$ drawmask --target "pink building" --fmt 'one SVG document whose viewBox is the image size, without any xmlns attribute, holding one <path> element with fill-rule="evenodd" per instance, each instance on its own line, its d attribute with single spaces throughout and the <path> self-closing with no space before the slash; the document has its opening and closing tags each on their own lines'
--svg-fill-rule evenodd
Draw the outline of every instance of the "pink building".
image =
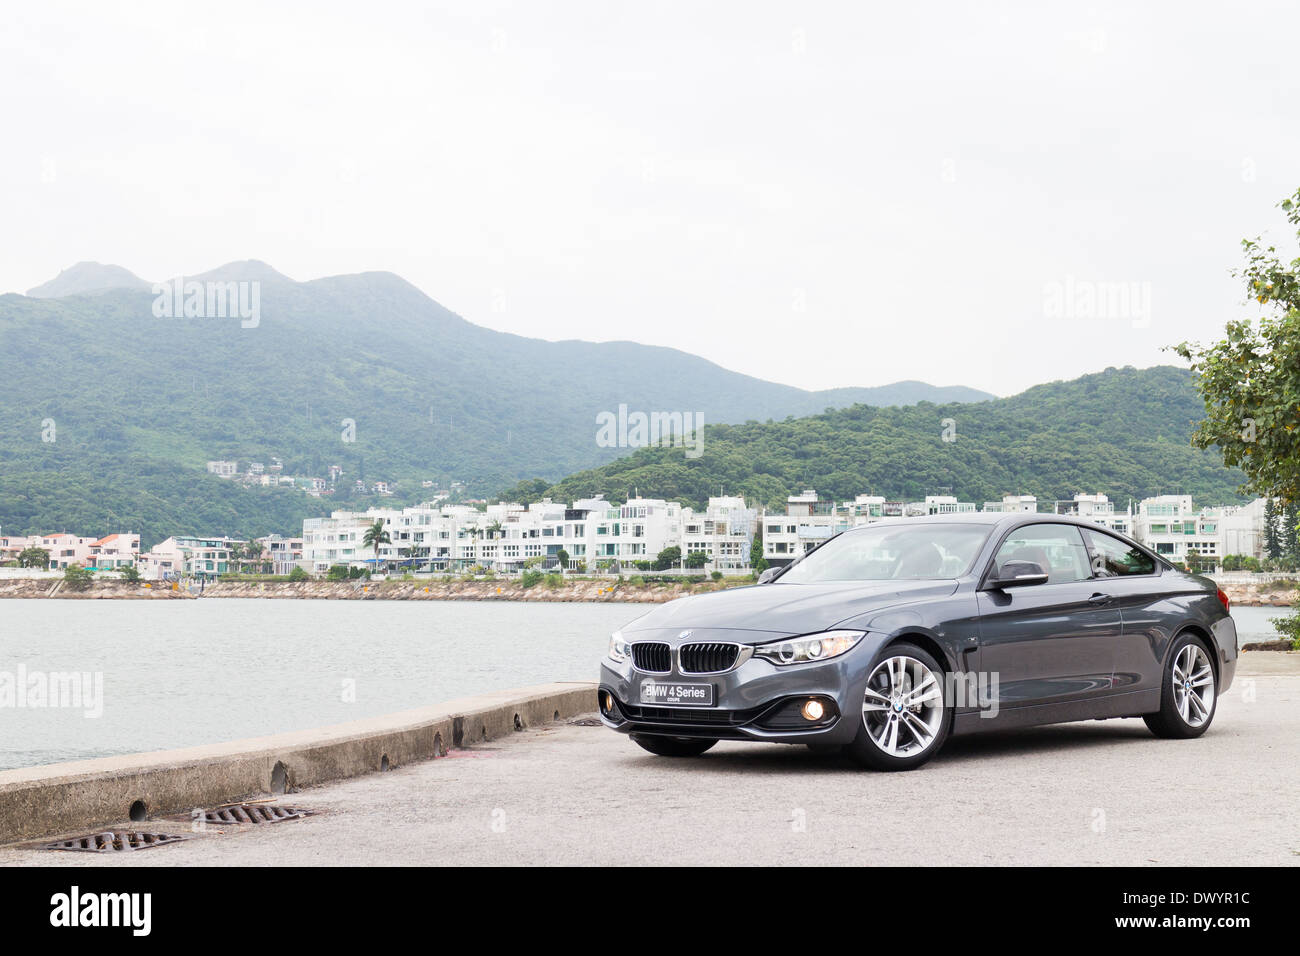
<svg viewBox="0 0 1300 956">
<path fill-rule="evenodd" d="M 42 535 L 18 536 L 0 536 L 0 560 L 15 560 L 24 549 L 38 548 L 48 552 L 51 570 L 62 570 L 73 564 L 93 569 L 114 569 L 134 564 L 139 553 L 139 534 L 112 534 L 102 538 L 83 537 L 64 532 Z"/>
<path fill-rule="evenodd" d="M 62 570 L 73 564 L 87 566 L 93 544 L 97 539 L 89 537 L 83 537 L 64 532 L 47 535 L 31 536 L 29 546 L 41 548 L 47 551 L 50 557 L 50 570 Z"/>
<path fill-rule="evenodd" d="M 100 570 L 115 570 L 136 564 L 140 553 L 140 538 L 138 534 L 117 534 L 111 534 L 92 543 L 90 547 L 90 563 L 83 565 Z"/>
</svg>

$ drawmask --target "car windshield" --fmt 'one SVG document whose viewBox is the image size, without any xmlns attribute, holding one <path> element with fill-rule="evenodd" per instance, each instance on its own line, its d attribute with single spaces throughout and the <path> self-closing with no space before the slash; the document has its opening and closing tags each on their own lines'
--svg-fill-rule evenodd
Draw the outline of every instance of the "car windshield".
<svg viewBox="0 0 1300 956">
<path fill-rule="evenodd" d="M 990 530 L 987 525 L 928 523 L 900 524 L 882 523 L 842 533 L 806 556 L 778 578 L 776 583 L 810 583 L 840 581 L 916 580 L 958 577 L 969 570 Z"/>
</svg>

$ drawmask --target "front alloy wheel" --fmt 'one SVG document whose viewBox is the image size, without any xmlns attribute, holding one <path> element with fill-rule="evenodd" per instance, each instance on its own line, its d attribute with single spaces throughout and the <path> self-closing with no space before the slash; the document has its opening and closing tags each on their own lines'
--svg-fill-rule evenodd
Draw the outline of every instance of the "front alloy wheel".
<svg viewBox="0 0 1300 956">
<path fill-rule="evenodd" d="M 905 770 L 920 766 L 940 748 L 950 729 L 951 711 L 945 704 L 941 667 L 925 650 L 910 644 L 894 644 L 885 649 L 885 656 L 877 663 L 868 679 L 862 706 L 862 720 L 857 736 L 846 750 L 861 763 L 874 769 Z"/>
<path fill-rule="evenodd" d="M 1210 653 L 1199 637 L 1185 635 L 1176 642 L 1162 681 L 1161 710 L 1143 717 L 1147 725 L 1158 737 L 1185 739 L 1200 736 L 1208 727 L 1213 717 L 1216 699 L 1216 681 Z"/>
</svg>

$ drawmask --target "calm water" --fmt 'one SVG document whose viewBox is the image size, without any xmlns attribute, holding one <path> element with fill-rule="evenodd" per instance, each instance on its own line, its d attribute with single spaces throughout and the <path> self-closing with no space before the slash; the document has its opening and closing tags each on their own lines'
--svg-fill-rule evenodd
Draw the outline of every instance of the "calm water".
<svg viewBox="0 0 1300 956">
<path fill-rule="evenodd" d="M 87 719 L 83 709 L 0 708 L 0 769 L 123 753 L 179 747 L 315 727 L 427 705 L 475 693 L 560 680 L 594 680 L 611 632 L 649 608 L 614 604 L 333 601 L 211 599 L 167 602 L 0 600 L 0 674 L 16 675 L 21 664 L 30 672 L 103 672 L 103 715 Z M 1286 613 L 1285 609 L 1234 608 L 1242 642 L 1276 638 L 1268 619 Z M 354 682 L 355 701 L 344 700 L 346 681 Z"/>
<path fill-rule="evenodd" d="M 216 599 L 191 601 L 53 601 L 0 599 L 0 674 L 79 671 L 103 673 L 103 716 L 88 718 L 82 709 L 0 707 L 0 769 L 140 751 L 180 747 L 309 728 L 428 705 L 470 694 L 560 680 L 594 680 L 611 632 L 649 608 L 641 605 Z M 354 681 L 355 701 L 344 701 L 345 681 Z"/>
</svg>

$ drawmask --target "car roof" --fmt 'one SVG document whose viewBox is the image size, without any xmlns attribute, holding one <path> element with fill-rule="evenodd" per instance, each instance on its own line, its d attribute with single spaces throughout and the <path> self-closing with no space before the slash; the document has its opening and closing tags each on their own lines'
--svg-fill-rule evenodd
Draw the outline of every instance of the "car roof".
<svg viewBox="0 0 1300 956">
<path fill-rule="evenodd" d="M 964 512 L 960 513 L 891 517 L 884 519 L 892 523 L 959 523 L 996 524 L 1002 522 L 1012 523 L 1023 520 L 1027 522 L 1042 521 L 1057 523 L 1067 523 L 1090 527 L 1101 527 L 1097 523 L 1078 516 L 1036 512 Z"/>
<path fill-rule="evenodd" d="M 883 518 L 879 521 L 856 527 L 867 527 L 884 522 L 892 524 L 915 523 L 956 523 L 995 524 L 1004 519 L 1017 516 L 1009 514 L 994 512 L 965 512 L 961 513 L 910 516 L 894 516 Z"/>
<path fill-rule="evenodd" d="M 1067 524 L 1104 533 L 1135 545 L 1162 564 L 1168 566 L 1168 561 L 1149 548 L 1127 535 L 1113 530 L 1089 519 L 1071 515 L 1031 512 L 967 512 L 961 513 L 886 518 L 847 529 L 846 534 L 886 524 L 895 526 L 907 524 L 967 524 L 987 526 L 991 529 L 1008 530 L 1021 526 L 1040 523 Z"/>
</svg>

